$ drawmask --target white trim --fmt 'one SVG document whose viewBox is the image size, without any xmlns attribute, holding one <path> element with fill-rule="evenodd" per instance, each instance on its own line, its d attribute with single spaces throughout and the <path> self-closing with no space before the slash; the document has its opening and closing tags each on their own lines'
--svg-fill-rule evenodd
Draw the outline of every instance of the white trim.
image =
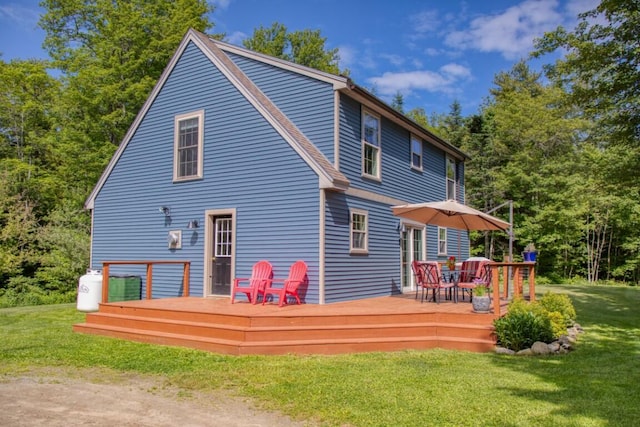
<svg viewBox="0 0 640 427">
<path fill-rule="evenodd" d="M 204 110 L 202 109 L 193 112 L 176 115 L 174 118 L 174 141 L 173 174 L 173 182 L 180 182 L 202 179 L 203 175 L 203 156 L 204 152 L 203 148 L 204 142 Z M 198 155 L 197 174 L 195 175 L 182 177 L 178 176 L 179 164 L 179 122 L 195 118 L 198 118 L 198 145 L 197 149 Z"/>
<path fill-rule="evenodd" d="M 422 139 L 415 135 L 416 134 L 410 133 L 410 167 L 415 170 L 422 172 L 424 165 L 424 147 Z M 414 165 L 413 161 L 414 153 L 419 154 L 414 151 L 414 141 L 419 143 L 420 147 L 420 154 L 419 152 L 420 160 L 420 165 L 418 166 Z"/>
<path fill-rule="evenodd" d="M 333 164 L 338 171 L 340 167 L 340 92 L 334 90 L 334 160 Z"/>
<path fill-rule="evenodd" d="M 379 181 L 381 181 L 381 171 L 382 167 L 381 162 L 381 148 L 382 143 L 381 138 L 381 128 L 382 124 L 380 115 L 374 113 L 363 107 L 361 111 L 361 176 L 368 179 Z M 369 116 L 376 119 L 378 123 L 377 128 L 377 146 L 365 140 L 365 116 Z M 376 150 L 375 160 L 376 168 L 376 174 L 372 175 L 365 172 L 365 149 L 367 146 L 372 147 Z"/>
<path fill-rule="evenodd" d="M 368 211 L 354 208 L 349 208 L 349 242 L 350 254 L 360 255 L 369 253 L 369 248 L 368 244 L 369 236 L 369 215 Z M 364 224 L 365 228 L 364 231 L 357 231 L 364 234 L 364 248 L 353 248 L 353 217 L 354 213 L 356 215 L 360 215 L 364 217 Z"/>
<path fill-rule="evenodd" d="M 228 43 L 217 40 L 215 40 L 216 45 L 222 50 L 226 52 L 230 52 L 236 54 L 286 70 L 328 83 L 333 85 L 334 89 L 342 89 L 348 87 L 348 78 L 332 74 L 294 63 L 278 58 L 270 56 Z"/>
<path fill-rule="evenodd" d="M 403 200 L 397 199 L 391 197 L 365 190 L 351 187 L 345 191 L 344 194 L 362 199 L 388 204 L 388 205 L 392 206 L 408 204 L 409 202 Z"/>
<path fill-rule="evenodd" d="M 205 220 L 204 235 L 205 233 L 204 243 L 203 286 L 202 296 L 207 297 L 214 295 L 210 292 L 209 285 L 209 277 L 211 273 L 211 265 L 209 261 L 212 256 L 213 240 L 214 238 L 213 233 L 215 229 L 213 222 L 213 218 L 217 216 L 231 216 L 232 222 L 232 249 L 230 271 L 230 278 L 232 282 L 235 277 L 236 243 L 236 208 L 229 208 L 227 209 L 215 209 L 205 210 L 204 215 Z M 230 290 L 232 289 L 232 283 L 231 283 Z"/>
<path fill-rule="evenodd" d="M 325 304 L 325 274 L 326 252 L 326 217 L 325 213 L 326 197 L 325 189 L 320 189 L 319 194 L 320 207 L 319 216 L 319 257 L 318 280 L 318 300 L 319 304 Z"/>
</svg>

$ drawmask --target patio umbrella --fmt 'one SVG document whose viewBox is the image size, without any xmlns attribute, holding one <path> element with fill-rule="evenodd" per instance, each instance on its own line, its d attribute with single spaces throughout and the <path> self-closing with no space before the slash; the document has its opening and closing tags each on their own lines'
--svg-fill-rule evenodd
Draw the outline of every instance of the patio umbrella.
<svg viewBox="0 0 640 427">
<path fill-rule="evenodd" d="M 409 219 L 426 224 L 438 225 L 439 226 L 464 230 L 506 230 L 510 228 L 510 223 L 462 204 L 454 200 L 447 200 L 445 201 L 431 202 L 393 206 L 391 209 L 394 215 Z"/>
</svg>

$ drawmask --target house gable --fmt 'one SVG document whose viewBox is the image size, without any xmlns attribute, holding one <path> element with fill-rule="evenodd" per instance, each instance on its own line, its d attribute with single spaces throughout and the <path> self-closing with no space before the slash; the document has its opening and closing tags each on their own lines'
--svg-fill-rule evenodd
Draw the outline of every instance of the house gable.
<svg viewBox="0 0 640 427">
<path fill-rule="evenodd" d="M 158 82 L 128 131 L 120 145 L 85 203 L 85 208 L 93 209 L 96 197 L 146 114 L 161 90 L 169 76 L 189 44 L 197 46 L 206 56 L 238 90 L 310 166 L 318 175 L 320 188 L 343 190 L 348 187 L 349 182 L 308 139 L 239 68 L 221 49 L 217 47 L 216 42 L 200 32 L 191 29 L 186 34 L 176 52 L 163 72 Z"/>
</svg>

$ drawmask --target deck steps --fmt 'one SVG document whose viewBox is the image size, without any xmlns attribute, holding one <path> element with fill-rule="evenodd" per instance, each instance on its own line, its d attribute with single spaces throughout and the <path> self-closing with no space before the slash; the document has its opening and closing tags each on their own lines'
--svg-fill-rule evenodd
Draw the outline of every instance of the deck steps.
<svg viewBox="0 0 640 427">
<path fill-rule="evenodd" d="M 491 315 L 480 315 L 473 313 L 423 312 L 409 312 L 380 310 L 367 313 L 330 310 L 300 313 L 283 310 L 265 310 L 249 307 L 236 314 L 226 306 L 218 305 L 218 310 L 211 308 L 171 306 L 161 307 L 145 306 L 143 300 L 130 304 L 101 304 L 98 312 L 87 313 L 85 322 L 73 326 L 75 332 L 94 334 L 164 345 L 181 346 L 232 355 L 257 354 L 328 354 L 415 349 L 443 348 L 482 352 L 492 350 L 495 345 Z"/>
</svg>

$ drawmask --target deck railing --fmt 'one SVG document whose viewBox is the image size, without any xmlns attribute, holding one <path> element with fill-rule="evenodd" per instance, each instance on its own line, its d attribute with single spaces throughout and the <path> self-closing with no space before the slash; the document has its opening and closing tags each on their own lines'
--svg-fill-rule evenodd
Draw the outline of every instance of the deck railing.
<svg viewBox="0 0 640 427">
<path fill-rule="evenodd" d="M 500 302 L 502 297 L 506 301 L 509 297 L 509 280 L 510 276 L 509 271 L 511 269 L 513 280 L 513 297 L 524 296 L 523 281 L 523 275 L 524 271 L 528 271 L 529 301 L 535 301 L 535 262 L 492 262 L 489 264 L 492 271 L 492 295 L 495 315 L 500 316 Z M 502 277 L 502 296 L 500 293 L 500 285 Z M 502 274 L 499 273 L 502 268 Z"/>
<path fill-rule="evenodd" d="M 147 260 L 137 261 L 130 261 L 103 261 L 102 276 L 103 274 L 102 293 L 102 303 L 108 302 L 108 297 L 109 293 L 108 289 L 109 283 L 109 267 L 112 265 L 146 265 L 146 299 L 152 299 L 152 286 L 153 264 L 183 264 L 183 296 L 185 297 L 189 296 L 190 261 L 176 260 L 159 260 L 151 261 Z"/>
</svg>

